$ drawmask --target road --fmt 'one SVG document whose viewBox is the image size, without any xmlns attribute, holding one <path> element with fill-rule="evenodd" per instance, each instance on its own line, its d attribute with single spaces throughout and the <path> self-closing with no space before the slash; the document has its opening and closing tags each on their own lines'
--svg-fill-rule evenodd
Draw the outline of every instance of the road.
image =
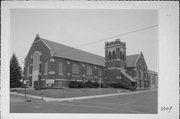
<svg viewBox="0 0 180 119">
<path fill-rule="evenodd" d="M 32 102 L 26 102 L 23 97 L 12 95 L 11 94 L 10 108 L 10 112 L 13 113 L 110 113 L 121 114 L 125 113 L 129 114 L 133 113 L 134 114 L 156 114 L 157 112 L 157 91 L 142 93 L 134 94 L 122 95 L 107 97 L 93 99 L 81 100 L 74 101 L 54 102 L 43 102 L 39 100 L 32 100 Z"/>
</svg>

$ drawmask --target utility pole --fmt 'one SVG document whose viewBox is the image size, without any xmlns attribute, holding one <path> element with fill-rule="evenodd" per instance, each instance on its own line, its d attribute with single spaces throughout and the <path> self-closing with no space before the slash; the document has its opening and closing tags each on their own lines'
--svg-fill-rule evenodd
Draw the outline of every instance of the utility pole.
<svg viewBox="0 0 180 119">
<path fill-rule="evenodd" d="M 26 93 L 26 82 L 24 72 L 25 67 L 24 69 L 25 65 L 25 60 L 21 63 L 23 64 L 22 68 L 23 66 L 22 76 L 24 88 L 25 100 L 27 98 Z"/>
<path fill-rule="evenodd" d="M 99 95 L 101 95 L 101 76 L 102 75 L 98 74 L 100 76 L 99 81 Z M 97 72 L 100 73 L 100 71 Z"/>
<path fill-rule="evenodd" d="M 27 98 L 26 95 L 26 81 L 24 81 L 25 93 L 25 100 Z"/>
</svg>

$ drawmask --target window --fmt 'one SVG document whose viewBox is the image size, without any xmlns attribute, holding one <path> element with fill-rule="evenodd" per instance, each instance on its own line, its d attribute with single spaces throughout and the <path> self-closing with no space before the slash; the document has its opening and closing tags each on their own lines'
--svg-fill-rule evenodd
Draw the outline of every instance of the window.
<svg viewBox="0 0 180 119">
<path fill-rule="evenodd" d="M 122 52 L 122 60 L 125 60 L 125 52 Z"/>
<path fill-rule="evenodd" d="M 138 77 L 138 72 L 139 71 L 135 70 L 135 77 L 139 78 Z"/>
<path fill-rule="evenodd" d="M 87 66 L 86 73 L 86 75 L 92 76 L 92 67 L 91 66 Z"/>
<path fill-rule="evenodd" d="M 33 66 L 30 65 L 29 70 L 30 70 L 29 73 L 32 74 L 33 70 Z"/>
<path fill-rule="evenodd" d="M 140 78 L 141 78 L 145 77 L 142 75 L 144 74 L 142 70 L 140 70 L 140 75 L 141 73 Z"/>
<path fill-rule="evenodd" d="M 34 51 L 33 58 L 33 70 L 39 70 L 39 65 L 40 57 L 41 53 L 37 51 L 35 53 Z"/>
<path fill-rule="evenodd" d="M 122 59 L 122 52 L 120 50 L 120 59 Z"/>
<path fill-rule="evenodd" d="M 59 62 L 59 74 L 63 74 L 63 63 L 61 62 Z"/>
<path fill-rule="evenodd" d="M 100 69 L 98 69 L 98 76 L 101 77 L 102 75 L 102 70 Z"/>
<path fill-rule="evenodd" d="M 110 61 L 111 59 L 111 52 L 110 51 L 108 56 Z"/>
<path fill-rule="evenodd" d="M 139 78 L 141 78 L 142 77 L 141 70 L 138 72 L 140 73 Z"/>
<path fill-rule="evenodd" d="M 42 64 L 40 62 L 39 67 L 39 73 L 42 73 Z"/>
<path fill-rule="evenodd" d="M 140 70 L 140 63 L 137 67 L 138 70 Z"/>
<path fill-rule="evenodd" d="M 29 66 L 27 68 L 27 75 L 28 77 L 30 73 Z"/>
<path fill-rule="evenodd" d="M 79 65 L 77 64 L 73 64 L 72 67 L 72 73 L 75 74 L 79 74 Z"/>
<path fill-rule="evenodd" d="M 45 74 L 48 74 L 48 62 L 45 62 Z"/>
<path fill-rule="evenodd" d="M 124 61 L 126 58 L 126 51 L 124 51 Z"/>
<path fill-rule="evenodd" d="M 116 55 L 114 50 L 113 52 L 112 57 L 112 59 L 116 59 Z"/>
<path fill-rule="evenodd" d="M 144 71 L 144 79 L 146 79 L 146 73 Z"/>
</svg>

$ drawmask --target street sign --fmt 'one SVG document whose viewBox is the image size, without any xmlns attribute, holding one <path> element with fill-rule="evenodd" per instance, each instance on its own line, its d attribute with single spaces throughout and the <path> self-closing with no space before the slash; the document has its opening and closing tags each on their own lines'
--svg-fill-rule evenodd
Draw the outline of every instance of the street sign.
<svg viewBox="0 0 180 119">
<path fill-rule="evenodd" d="M 26 84 L 27 82 L 25 79 L 23 83 Z"/>
<path fill-rule="evenodd" d="M 46 79 L 46 84 L 54 84 L 54 79 Z"/>
</svg>

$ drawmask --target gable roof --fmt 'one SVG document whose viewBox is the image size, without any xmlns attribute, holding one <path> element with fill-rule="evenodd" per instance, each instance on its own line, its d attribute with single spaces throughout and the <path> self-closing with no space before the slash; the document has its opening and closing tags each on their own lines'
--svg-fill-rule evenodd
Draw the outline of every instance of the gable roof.
<svg viewBox="0 0 180 119">
<path fill-rule="evenodd" d="M 127 66 L 125 67 L 135 67 L 135 64 L 137 59 L 140 54 L 133 54 L 135 55 L 130 55 L 126 56 L 126 60 Z"/>
<path fill-rule="evenodd" d="M 74 60 L 82 62 L 84 62 L 92 64 L 101 66 L 105 67 L 105 58 L 101 56 L 91 53 L 77 49 L 76 49 L 72 47 L 68 46 L 55 42 L 45 39 L 39 37 L 39 35 L 37 35 L 35 40 L 34 42 L 40 41 L 44 41 L 42 42 L 46 44 L 45 45 L 51 50 L 49 51 L 54 51 L 54 52 L 53 56 L 58 57 Z M 139 54 L 130 55 L 126 56 L 126 63 L 127 63 L 126 67 L 135 67 L 136 61 L 138 57 L 141 53 Z"/>
<path fill-rule="evenodd" d="M 40 38 L 43 42 L 44 41 L 47 46 L 47 47 L 51 48 L 49 49 L 54 51 L 54 56 L 57 57 L 65 58 L 74 60 L 82 62 L 84 62 L 97 65 L 102 66 L 104 67 L 105 65 L 105 58 L 101 56 L 97 55 L 87 52 L 77 49 L 71 47 L 58 43 L 44 39 Z"/>
</svg>

